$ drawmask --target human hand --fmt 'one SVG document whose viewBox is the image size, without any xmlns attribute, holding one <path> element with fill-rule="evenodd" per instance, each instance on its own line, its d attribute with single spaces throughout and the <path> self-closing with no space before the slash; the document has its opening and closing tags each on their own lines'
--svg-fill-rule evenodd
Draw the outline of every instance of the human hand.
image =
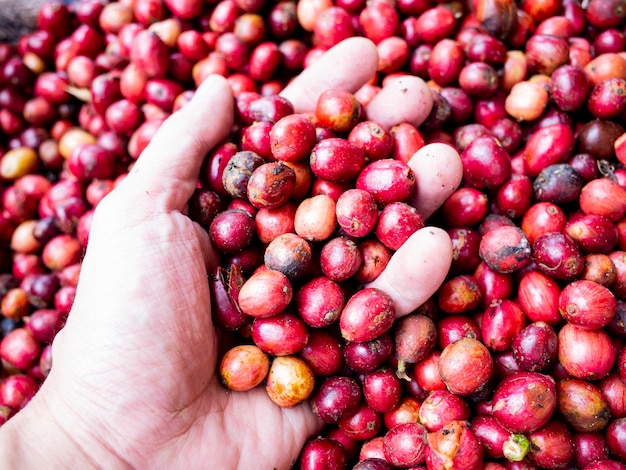
<svg viewBox="0 0 626 470">
<path fill-rule="evenodd" d="M 47 468 L 75 466 L 117 468 L 288 468 L 295 460 L 305 440 L 320 429 L 320 424 L 306 404 L 287 410 L 272 404 L 262 387 L 242 394 L 225 390 L 215 372 L 218 353 L 216 333 L 211 321 L 207 274 L 218 260 L 205 231 L 183 214 L 195 186 L 204 155 L 227 136 L 233 123 L 233 98 L 226 81 L 220 77 L 211 77 L 200 87 L 191 102 L 166 121 L 124 181 L 97 206 L 73 310 L 53 346 L 54 367 L 33 401 L 2 428 L 0 439 L 8 455 L 2 460 L 20 466 L 20 458 L 43 462 Z M 452 255 L 448 236 L 440 229 L 426 228 L 412 235 L 374 284 L 393 296 L 399 314 L 408 314 L 433 294 L 446 275 Z M 282 92 L 299 111 L 311 111 L 317 95 L 325 89 L 339 86 L 355 91 L 374 75 L 377 63 L 375 46 L 363 38 L 350 38 L 313 65 Z M 446 145 L 425 146 L 411 162 L 419 187 L 415 203 L 424 215 L 430 215 L 462 179 L 459 155 Z M 408 121 L 423 119 L 424 110 L 416 107 L 413 100 L 419 80 L 408 78 L 383 90 L 369 110 L 371 119 L 391 123 L 399 116 Z"/>
</svg>

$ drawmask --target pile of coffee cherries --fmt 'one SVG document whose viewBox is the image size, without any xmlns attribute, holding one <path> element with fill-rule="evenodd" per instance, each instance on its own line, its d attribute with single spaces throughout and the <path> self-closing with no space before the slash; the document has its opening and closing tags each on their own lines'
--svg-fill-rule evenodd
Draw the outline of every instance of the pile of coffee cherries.
<svg viewBox="0 0 626 470">
<path fill-rule="evenodd" d="M 0 422 L 9 419 L 31 399 L 52 368 L 51 342 L 70 313 L 95 207 L 125 175 L 165 119 L 189 101 L 196 87 L 211 73 L 226 76 L 236 97 L 237 122 L 231 139 L 208 154 L 188 214 L 205 228 L 222 259 L 210 276 L 214 322 L 224 336 L 218 373 L 234 394 L 262 386 L 278 407 L 309 406 L 325 425 L 303 448 L 297 464 L 301 469 L 482 468 L 493 470 L 546 468 L 625 469 L 626 452 L 626 0 L 105 0 L 87 0 L 68 5 L 53 0 L 40 9 L 35 30 L 12 44 L 0 43 Z M 446 230 L 455 253 L 447 277 L 439 290 L 417 310 L 399 319 L 389 294 L 370 286 L 408 236 L 431 225 Z M 354 93 L 332 88 L 321 95 L 314 113 L 298 114 L 280 92 L 288 82 L 332 46 L 352 36 L 365 36 L 375 43 L 379 57 L 377 77 Z M 407 162 L 418 149 L 432 142 L 448 144 L 461 154 L 463 182 L 427 220 L 409 203 L 418 183 Z M 405 75 L 421 77 L 432 93 L 433 109 L 419 128 L 403 122 L 389 130 L 368 118 L 365 106 L 386 82 Z"/>
</svg>

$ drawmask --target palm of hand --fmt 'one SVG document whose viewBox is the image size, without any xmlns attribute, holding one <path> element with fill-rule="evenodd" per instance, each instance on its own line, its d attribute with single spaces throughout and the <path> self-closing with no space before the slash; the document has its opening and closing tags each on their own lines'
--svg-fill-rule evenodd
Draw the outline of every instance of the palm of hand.
<svg viewBox="0 0 626 470">
<path fill-rule="evenodd" d="M 272 403 L 262 389 L 243 394 L 231 393 L 221 386 L 215 373 L 217 356 L 215 333 L 210 320 L 210 303 L 205 261 L 201 248 L 208 243 L 208 236 L 184 215 L 175 211 L 129 227 L 117 227 L 113 217 L 99 219 L 107 224 L 90 243 L 99 245 L 85 262 L 111 267 L 80 281 L 86 283 L 106 284 L 106 289 L 90 289 L 89 304 L 101 306 L 90 312 L 87 326 L 77 322 L 69 324 L 63 334 L 64 340 L 55 351 L 60 357 L 67 348 L 81 351 L 80 355 L 70 353 L 58 360 L 62 367 L 55 378 L 74 387 L 65 390 L 64 397 L 75 413 L 92 422 L 105 423 L 106 441 L 116 440 L 116 451 L 123 460 L 145 466 L 154 457 L 164 464 L 164 454 L 177 461 L 177 467 L 187 460 L 187 467 L 210 461 L 212 468 L 254 468 L 287 468 L 303 440 L 316 429 L 317 423 L 305 405 L 289 410 L 282 410 Z M 115 274 L 124 271 L 146 273 L 134 282 Z M 142 299 L 141 304 L 125 305 L 123 299 Z M 101 292 L 105 297 L 94 303 L 94 292 Z M 100 407 L 101 403 L 115 404 L 115 410 Z M 119 315 L 115 323 L 109 321 L 111 315 Z M 73 328 L 81 331 L 80 335 L 73 334 Z M 62 377 L 69 372 L 73 377 Z"/>
</svg>

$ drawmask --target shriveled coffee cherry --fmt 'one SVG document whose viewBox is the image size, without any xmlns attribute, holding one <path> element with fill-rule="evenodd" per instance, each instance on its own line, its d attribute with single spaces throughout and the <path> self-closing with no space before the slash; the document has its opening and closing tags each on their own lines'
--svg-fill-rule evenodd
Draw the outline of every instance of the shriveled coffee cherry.
<svg viewBox="0 0 626 470">
<path fill-rule="evenodd" d="M 285 233 L 273 239 L 266 248 L 264 254 L 264 262 L 267 267 L 281 272 L 291 279 L 297 278 L 306 273 L 309 268 L 312 258 L 312 249 L 310 244 L 306 240 L 294 233 Z"/>
<path fill-rule="evenodd" d="M 246 197 L 248 181 L 254 170 L 266 162 L 258 153 L 250 151 L 238 151 L 229 159 L 227 164 L 223 171 L 221 178 L 221 182 L 226 192 L 234 198 Z"/>
<path fill-rule="evenodd" d="M 247 391 L 259 385 L 265 378 L 269 370 L 270 364 L 269 356 L 255 345 L 238 345 L 227 351 L 220 363 L 219 371 L 221 380 L 224 385 L 231 390 L 238 391 Z"/>
<path fill-rule="evenodd" d="M 390 296 L 379 289 L 369 287 L 357 292 L 350 298 L 341 314 L 339 322 L 342 336 L 348 341 L 369 341 L 381 335 L 391 328 L 395 319 L 395 310 L 393 300 Z"/>
<path fill-rule="evenodd" d="M 392 159 L 382 159 L 370 163 L 361 171 L 356 181 L 356 188 L 367 191 L 372 194 L 380 206 L 384 206 L 393 202 L 406 202 L 412 196 L 416 189 L 416 181 L 415 176 L 412 170 L 406 163 Z"/>
<path fill-rule="evenodd" d="M 189 217 L 193 220 L 198 223 L 206 229 L 209 227 L 214 218 L 223 208 L 223 202 L 219 195 L 212 190 L 197 188 L 192 195 L 188 203 L 189 207 Z"/>
<path fill-rule="evenodd" d="M 214 271 L 209 277 L 209 285 L 211 289 L 211 312 L 213 320 L 217 326 L 227 331 L 234 331 L 240 328 L 249 322 L 250 318 L 247 314 L 243 313 L 239 307 L 238 302 L 239 291 L 245 280 L 241 271 L 237 265 L 232 265 L 228 268 L 224 268 L 220 266 L 216 267 Z"/>
<path fill-rule="evenodd" d="M 359 120 L 361 115 L 361 105 L 354 95 L 346 90 L 337 88 L 327 90 L 321 93 L 317 101 L 315 111 L 315 117 L 320 125 L 335 132 L 347 132 L 351 130 Z"/>
<path fill-rule="evenodd" d="M 281 407 L 289 408 L 297 405 L 308 399 L 313 391 L 315 383 L 314 375 L 310 368 L 305 361 L 295 356 L 280 356 L 273 359 L 267 378 L 266 390 L 269 397 L 274 403 Z"/>
<path fill-rule="evenodd" d="M 281 162 L 269 162 L 261 165 L 253 171 L 249 178 L 246 190 L 247 198 L 254 207 L 259 208 L 271 208 L 280 206 L 288 200 L 295 188 L 296 180 L 294 169 Z"/>
</svg>

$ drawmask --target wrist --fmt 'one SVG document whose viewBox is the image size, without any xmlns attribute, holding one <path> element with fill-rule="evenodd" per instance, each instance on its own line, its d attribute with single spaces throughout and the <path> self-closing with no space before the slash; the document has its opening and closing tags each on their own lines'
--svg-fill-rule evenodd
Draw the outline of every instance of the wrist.
<svg viewBox="0 0 626 470">
<path fill-rule="evenodd" d="M 0 461 L 6 470 L 29 468 L 38 468 L 61 469 L 70 468 L 93 469 L 123 469 L 131 467 L 118 459 L 116 455 L 95 439 L 93 429 L 86 429 L 85 423 L 81 423 L 79 418 L 53 401 L 44 387 L 25 408 L 20 411 L 0 428 Z M 63 415 L 62 423 L 58 415 Z"/>
</svg>

